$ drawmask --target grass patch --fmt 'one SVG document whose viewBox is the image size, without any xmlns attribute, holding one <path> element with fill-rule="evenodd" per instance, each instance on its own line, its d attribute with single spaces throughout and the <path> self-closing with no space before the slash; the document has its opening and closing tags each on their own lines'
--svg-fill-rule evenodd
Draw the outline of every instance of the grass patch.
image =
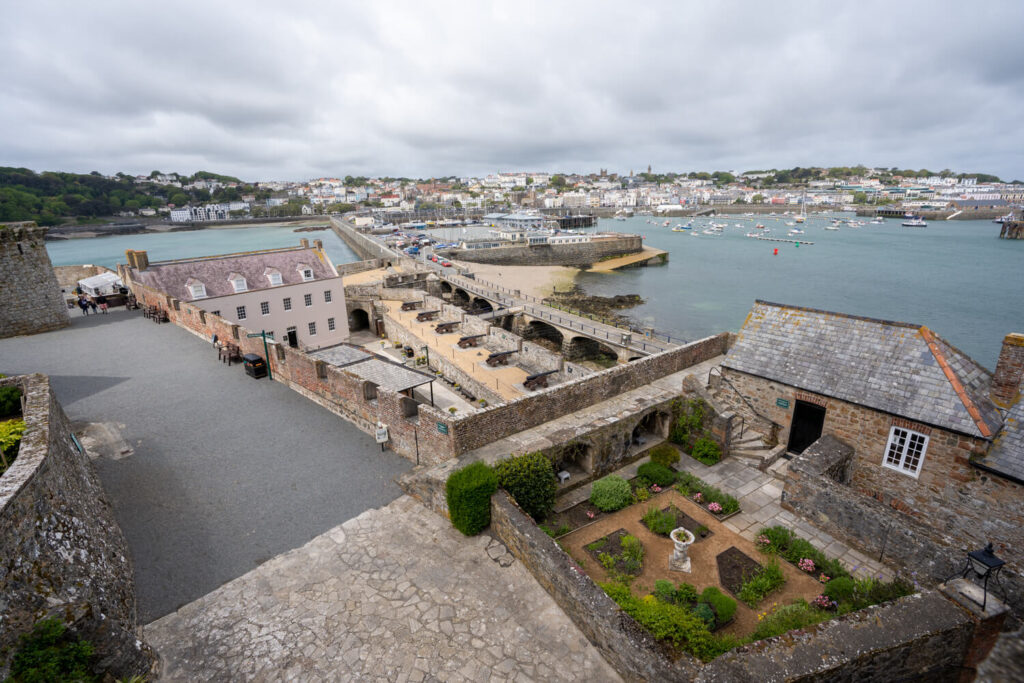
<svg viewBox="0 0 1024 683">
<path fill-rule="evenodd" d="M 769 594 L 785 585 L 785 578 L 781 568 L 777 561 L 773 561 L 766 565 L 744 582 L 738 594 L 739 599 L 751 608 L 756 608 L 757 604 Z"/>
</svg>

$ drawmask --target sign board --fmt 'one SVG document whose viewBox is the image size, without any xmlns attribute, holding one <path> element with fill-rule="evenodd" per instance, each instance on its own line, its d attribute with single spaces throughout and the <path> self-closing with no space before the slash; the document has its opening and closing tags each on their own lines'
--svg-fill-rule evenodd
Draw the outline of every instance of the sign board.
<svg viewBox="0 0 1024 683">
<path fill-rule="evenodd" d="M 447 435 L 449 431 L 448 425 L 442 422 L 437 422 L 436 425 L 439 433 Z"/>
<path fill-rule="evenodd" d="M 790 406 L 790 402 L 788 399 L 778 398 L 776 400 L 776 405 L 781 408 L 788 409 Z"/>
<path fill-rule="evenodd" d="M 387 427 L 383 425 L 379 425 L 375 432 L 375 438 L 376 442 L 382 444 L 388 441 L 389 437 Z"/>
</svg>

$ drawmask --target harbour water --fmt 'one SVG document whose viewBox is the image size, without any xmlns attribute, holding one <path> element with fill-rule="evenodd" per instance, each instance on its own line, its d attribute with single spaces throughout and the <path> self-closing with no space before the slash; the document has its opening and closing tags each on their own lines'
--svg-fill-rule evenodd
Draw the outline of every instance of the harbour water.
<svg viewBox="0 0 1024 683">
<path fill-rule="evenodd" d="M 787 236 L 789 217 L 724 217 L 694 220 L 695 237 L 639 216 L 622 221 L 602 220 L 598 229 L 644 234 L 646 244 L 671 253 L 666 266 L 629 269 L 607 274 L 581 273 L 576 280 L 588 293 L 602 295 L 637 293 L 647 302 L 625 312 L 639 322 L 690 340 L 727 330 L 738 331 L 755 299 L 926 325 L 987 367 L 994 368 L 1002 339 L 1007 333 L 1024 331 L 1024 242 L 998 240 L 999 225 L 986 221 L 932 221 L 924 229 L 904 228 L 892 218 L 885 225 L 841 226 L 838 231 L 826 231 L 827 218 L 809 217 L 802 236 Z M 323 239 L 326 251 L 336 264 L 358 259 L 332 231 L 293 233 L 293 226 L 250 227 L 49 242 L 47 246 L 54 265 L 90 263 L 112 267 L 124 260 L 125 249 L 147 249 L 151 261 L 297 245 L 300 238 Z M 814 245 L 768 242 L 745 237 L 759 221 L 771 230 L 770 236 L 811 241 Z M 713 221 L 727 224 L 721 235 L 705 235 L 701 231 Z M 458 239 L 461 228 L 444 235 L 441 239 Z M 670 219 L 670 226 L 686 223 L 688 219 Z"/>
</svg>

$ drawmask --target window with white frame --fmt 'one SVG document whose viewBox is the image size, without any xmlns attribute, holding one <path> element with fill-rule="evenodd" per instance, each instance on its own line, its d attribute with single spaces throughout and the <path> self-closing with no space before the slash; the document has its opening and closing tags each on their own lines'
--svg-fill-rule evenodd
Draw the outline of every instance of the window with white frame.
<svg viewBox="0 0 1024 683">
<path fill-rule="evenodd" d="M 311 336 L 315 336 L 316 334 L 316 323 L 311 321 L 308 325 L 309 335 Z"/>
<path fill-rule="evenodd" d="M 882 465 L 916 477 L 919 475 L 929 440 L 929 436 L 902 427 L 892 426 Z"/>
<path fill-rule="evenodd" d="M 247 291 L 247 284 L 245 278 L 241 276 L 237 276 L 230 279 L 234 292 L 237 293 Z"/>
<path fill-rule="evenodd" d="M 292 310 L 292 302 L 290 297 L 285 297 L 283 300 L 283 308 L 286 312 Z"/>
<path fill-rule="evenodd" d="M 331 290 L 325 290 L 324 293 L 324 301 L 328 303 L 332 302 L 332 294 Z"/>
<path fill-rule="evenodd" d="M 268 278 L 269 282 L 271 286 L 279 286 L 283 284 L 282 276 L 280 272 L 276 271 L 268 271 L 266 274 Z"/>
<path fill-rule="evenodd" d="M 270 307 L 269 302 L 264 301 L 260 303 L 261 315 L 270 315 Z"/>
<path fill-rule="evenodd" d="M 236 315 L 238 320 L 243 320 L 247 318 L 246 310 L 246 306 L 236 306 Z"/>
<path fill-rule="evenodd" d="M 335 320 L 336 319 L 332 317 L 327 319 L 328 329 L 330 331 L 335 331 L 336 327 Z"/>
<path fill-rule="evenodd" d="M 304 266 L 300 266 L 300 271 L 303 281 L 310 281 L 314 279 L 312 269 Z"/>
<path fill-rule="evenodd" d="M 221 314 L 220 310 L 215 310 L 211 312 L 211 314 L 216 316 L 220 316 Z"/>
<path fill-rule="evenodd" d="M 207 296 L 204 283 L 192 283 L 189 287 L 191 295 L 193 299 L 199 299 L 204 298 Z"/>
<path fill-rule="evenodd" d="M 304 303 L 306 307 L 308 307 L 312 306 L 312 294 L 305 294 L 304 297 Z"/>
</svg>

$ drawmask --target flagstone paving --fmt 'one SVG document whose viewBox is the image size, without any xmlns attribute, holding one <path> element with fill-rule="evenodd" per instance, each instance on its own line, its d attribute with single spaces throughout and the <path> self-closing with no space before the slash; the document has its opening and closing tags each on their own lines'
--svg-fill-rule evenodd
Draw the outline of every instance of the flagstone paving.
<svg viewBox="0 0 1024 683">
<path fill-rule="evenodd" d="M 145 628 L 145 637 L 161 656 L 162 680 L 244 680 L 531 681 L 617 681 L 621 679 L 525 569 L 499 542 L 486 535 L 467 539 L 452 528 L 450 523 L 404 495 L 385 507 L 369 511 L 276 558 Z"/>
</svg>

